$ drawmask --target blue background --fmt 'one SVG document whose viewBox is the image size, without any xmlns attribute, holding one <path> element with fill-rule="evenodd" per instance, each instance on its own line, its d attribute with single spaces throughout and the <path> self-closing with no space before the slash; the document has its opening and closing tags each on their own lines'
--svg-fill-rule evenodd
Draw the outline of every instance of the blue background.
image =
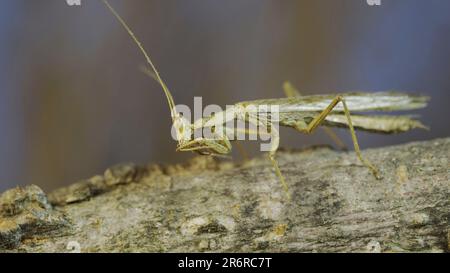
<svg viewBox="0 0 450 273">
<path fill-rule="evenodd" d="M 225 1 L 178 0 L 136 1 L 111 1 L 139 37 L 154 59 L 175 97 L 175 102 L 192 106 L 194 96 L 203 96 L 203 104 L 218 104 L 222 106 L 243 100 L 282 96 L 281 83 L 290 79 L 304 94 L 331 93 L 353 90 L 375 91 L 393 89 L 429 95 L 432 99 L 429 107 L 418 112 L 422 121 L 431 127 L 431 131 L 414 131 L 399 135 L 375 135 L 359 133 L 361 147 L 367 148 L 449 136 L 450 50 L 450 0 L 382 0 L 382 6 L 370 7 L 363 0 L 269 1 L 265 0 Z M 0 191 L 14 186 L 33 183 L 48 190 L 100 173 L 113 164 L 130 161 L 138 164 L 181 162 L 194 155 L 175 153 L 175 142 L 171 139 L 169 111 L 159 87 L 137 70 L 145 61 L 124 31 L 99 1 L 83 1 L 80 7 L 68 6 L 63 0 L 28 1 L 23 0 L 2 0 L 0 13 Z M 320 132 L 312 136 L 304 136 L 287 129 L 282 131 L 281 147 L 301 147 L 331 142 Z M 338 134 L 351 146 L 348 131 L 338 129 Z M 248 142 L 249 149 L 257 156 L 257 144 Z"/>
</svg>

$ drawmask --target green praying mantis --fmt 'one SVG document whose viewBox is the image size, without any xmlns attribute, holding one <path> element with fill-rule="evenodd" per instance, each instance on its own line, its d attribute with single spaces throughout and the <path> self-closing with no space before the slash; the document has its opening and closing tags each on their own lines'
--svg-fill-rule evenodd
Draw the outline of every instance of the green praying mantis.
<svg viewBox="0 0 450 273">
<path fill-rule="evenodd" d="M 377 179 L 381 178 L 379 170 L 368 160 L 362 155 L 355 132 L 356 129 L 380 133 L 389 133 L 402 132 L 417 128 L 427 129 L 421 122 L 408 116 L 401 116 L 350 114 L 350 109 L 354 112 L 413 110 L 425 107 L 429 98 L 424 96 L 417 96 L 396 92 L 378 92 L 374 93 L 362 92 L 343 93 L 338 95 L 318 95 L 302 96 L 289 82 L 283 85 L 286 98 L 267 99 L 239 102 L 223 111 L 210 116 L 198 119 L 192 123 L 176 110 L 175 103 L 172 95 L 149 56 L 140 42 L 122 18 L 107 1 L 103 0 L 107 7 L 122 25 L 134 41 L 150 66 L 145 72 L 152 77 L 160 84 L 168 102 L 173 125 L 178 143 L 176 151 L 190 151 L 205 155 L 225 155 L 230 153 L 232 148 L 231 142 L 224 129 L 223 125 L 231 121 L 238 120 L 251 124 L 256 128 L 264 127 L 271 140 L 268 156 L 281 183 L 289 198 L 288 187 L 275 156 L 279 143 L 280 137 L 277 127 L 270 125 L 275 123 L 292 128 L 302 133 L 311 134 L 320 126 L 349 128 L 355 152 L 362 164 L 368 168 Z M 276 106 L 276 113 L 268 118 L 259 114 L 257 106 Z M 212 132 L 214 137 L 195 137 L 193 132 L 208 129 Z M 244 133 L 257 135 L 260 131 L 246 129 Z"/>
</svg>

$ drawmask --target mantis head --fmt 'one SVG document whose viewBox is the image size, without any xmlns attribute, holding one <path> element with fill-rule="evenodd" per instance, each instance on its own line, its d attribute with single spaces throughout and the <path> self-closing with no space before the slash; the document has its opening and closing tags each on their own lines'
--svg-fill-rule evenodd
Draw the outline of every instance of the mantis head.
<svg viewBox="0 0 450 273">
<path fill-rule="evenodd" d="M 177 151 L 194 151 L 200 154 L 213 154 L 217 155 L 229 153 L 231 149 L 231 144 L 226 136 L 222 136 L 218 138 L 206 138 L 202 137 L 198 138 L 194 138 L 193 129 L 193 125 L 182 114 L 177 112 L 175 108 L 175 104 L 172 95 L 164 82 L 160 76 L 159 73 L 148 54 L 137 38 L 125 22 L 121 17 L 108 2 L 107 0 L 103 0 L 103 2 L 124 28 L 133 40 L 145 58 L 150 68 L 143 68 L 142 71 L 157 81 L 161 86 L 166 97 L 171 114 L 173 125 L 173 130 L 176 132 L 174 136 L 178 142 Z"/>
</svg>

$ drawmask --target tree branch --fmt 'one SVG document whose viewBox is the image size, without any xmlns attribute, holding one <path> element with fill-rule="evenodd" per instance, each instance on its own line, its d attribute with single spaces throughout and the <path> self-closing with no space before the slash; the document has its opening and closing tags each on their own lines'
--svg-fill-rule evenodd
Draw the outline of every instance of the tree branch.
<svg viewBox="0 0 450 273">
<path fill-rule="evenodd" d="M 385 179 L 377 180 L 358 161 L 354 153 L 342 153 L 323 147 L 297 151 L 284 151 L 277 154 L 281 169 L 289 185 L 293 200 L 289 202 L 266 157 L 257 158 L 240 165 L 229 162 L 219 162 L 209 157 L 197 157 L 183 165 L 160 166 L 156 165 L 141 167 L 131 164 L 118 165 L 109 169 L 103 174 L 55 191 L 46 196 L 37 186 L 11 189 L 0 196 L 0 252 L 67 252 L 73 249 L 85 252 L 151 252 L 168 251 L 191 252 L 213 251 L 242 252 L 334 252 L 338 251 L 351 252 L 403 252 L 408 251 L 449 252 L 450 189 L 449 168 L 450 138 L 363 151 L 364 155 L 380 169 Z"/>
</svg>

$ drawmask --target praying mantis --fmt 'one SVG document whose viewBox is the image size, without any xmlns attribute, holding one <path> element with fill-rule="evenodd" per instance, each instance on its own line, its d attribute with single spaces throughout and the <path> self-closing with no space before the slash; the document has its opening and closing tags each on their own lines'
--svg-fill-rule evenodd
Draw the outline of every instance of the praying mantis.
<svg viewBox="0 0 450 273">
<path fill-rule="evenodd" d="M 290 127 L 303 134 L 311 134 L 320 126 L 349 128 L 356 155 L 363 165 L 367 167 L 377 179 L 382 179 L 379 170 L 368 160 L 362 154 L 358 142 L 355 129 L 363 130 L 380 133 L 389 133 L 402 132 L 417 128 L 427 129 L 421 122 L 409 116 L 367 115 L 362 114 L 350 115 L 350 109 L 355 112 L 412 110 L 425 107 L 429 98 L 425 96 L 416 96 L 398 92 L 358 92 L 344 93 L 337 95 L 315 95 L 303 96 L 287 81 L 283 86 L 286 98 L 267 99 L 239 102 L 223 111 L 210 116 L 198 119 L 192 123 L 177 111 L 173 97 L 148 54 L 140 42 L 122 18 L 106 0 L 102 0 L 107 7 L 124 28 L 138 47 L 150 68 L 144 71 L 160 84 L 167 100 L 177 141 L 177 151 L 190 151 L 205 155 L 225 155 L 230 153 L 232 148 L 231 142 L 224 130 L 223 125 L 231 121 L 238 120 L 251 124 L 255 127 L 265 127 L 272 140 L 268 152 L 268 157 L 289 199 L 288 187 L 275 156 L 279 146 L 280 135 L 278 129 L 270 124 L 276 123 L 282 126 Z M 277 111 L 275 117 L 270 119 L 259 116 L 258 110 L 254 111 L 247 110 L 261 105 L 268 106 L 276 106 Z M 215 137 L 195 137 L 193 132 L 204 129 L 209 128 Z M 258 131 L 246 130 L 246 134 L 258 134 Z"/>
</svg>

